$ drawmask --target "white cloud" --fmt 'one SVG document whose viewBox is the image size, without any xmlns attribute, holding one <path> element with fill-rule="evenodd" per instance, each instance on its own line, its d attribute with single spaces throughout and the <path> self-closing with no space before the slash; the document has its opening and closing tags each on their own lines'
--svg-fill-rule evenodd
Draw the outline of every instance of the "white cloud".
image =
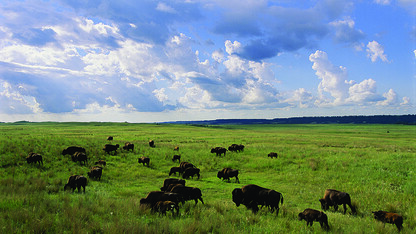
<svg viewBox="0 0 416 234">
<path fill-rule="evenodd" d="M 372 62 L 376 62 L 378 58 L 384 62 L 389 62 L 387 58 L 387 55 L 384 54 L 384 48 L 376 41 L 372 41 L 367 44 L 367 55 L 371 60 Z"/>
<path fill-rule="evenodd" d="M 178 12 L 173 8 L 164 3 L 161 3 L 159 2 L 156 8 L 156 10 L 158 10 L 164 12 L 175 14 Z"/>
<path fill-rule="evenodd" d="M 165 88 L 160 88 L 162 89 L 156 89 L 152 91 L 160 102 L 163 102 L 168 100 L 168 96 L 165 93 Z"/>
<path fill-rule="evenodd" d="M 350 45 L 358 50 L 362 50 L 362 45 L 359 41 L 364 38 L 365 34 L 362 30 L 355 29 L 355 21 L 353 20 L 349 17 L 346 18 L 342 20 L 340 20 L 330 22 L 330 24 L 335 30 L 335 41 L 342 43 L 345 43 Z"/>
<path fill-rule="evenodd" d="M 379 105 L 383 106 L 396 105 L 398 102 L 398 98 L 396 92 L 392 89 L 389 90 L 389 91 L 383 94 L 383 97 L 386 99 L 384 100 L 380 101 L 376 104 Z"/>
<path fill-rule="evenodd" d="M 369 79 L 365 80 L 360 83 L 352 85 L 349 89 L 349 97 L 346 102 L 365 103 L 372 102 L 380 100 L 380 96 L 376 94 L 376 83 L 377 82 L 372 79 Z"/>
<path fill-rule="evenodd" d="M 229 40 L 228 40 L 225 42 L 226 52 L 230 55 L 241 52 L 242 46 L 240 42 L 236 41 L 232 42 Z"/>
<path fill-rule="evenodd" d="M 391 0 L 374 0 L 375 3 L 383 5 L 389 5 L 391 2 Z"/>
</svg>

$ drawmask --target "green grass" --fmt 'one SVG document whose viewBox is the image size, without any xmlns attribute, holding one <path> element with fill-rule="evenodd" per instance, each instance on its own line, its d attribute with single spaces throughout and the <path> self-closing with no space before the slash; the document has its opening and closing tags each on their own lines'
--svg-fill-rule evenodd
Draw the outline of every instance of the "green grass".
<svg viewBox="0 0 416 234">
<path fill-rule="evenodd" d="M 343 208 L 336 212 L 331 209 L 327 212 L 332 233 L 397 233 L 397 228 L 390 224 L 383 225 L 372 217 L 371 211 L 384 210 L 400 213 L 405 217 L 403 233 L 414 233 L 416 229 L 416 130 L 415 126 L 393 125 L 254 125 L 206 126 L 112 123 L 22 123 L 18 124 L 0 124 L 0 232 L 6 233 L 226 233 L 324 233 L 317 222 L 311 228 L 297 219 L 297 214 L 307 208 L 320 209 L 319 200 L 327 187 L 348 192 L 358 209 L 358 215 L 342 214 Z M 187 179 L 187 185 L 201 188 L 205 205 L 188 202 L 180 206 L 180 217 L 162 216 L 140 206 L 138 201 L 154 190 L 159 190 L 171 167 L 179 165 L 171 161 L 172 156 L 178 153 L 182 156 L 182 161 L 189 161 L 201 169 L 201 179 Z M 284 201 L 278 217 L 263 208 L 256 215 L 242 206 L 236 207 L 231 198 L 231 190 L 251 183 L 276 190 L 283 194 Z M 107 161 L 101 181 L 89 180 L 85 194 L 64 192 L 62 188 L 71 174 L 87 174 L 92 163 L 100 159 Z M 62 149 L 72 145 L 85 146 L 89 160 L 89 166 L 82 166 L 71 161 L 70 156 L 61 156 Z M 117 155 L 106 155 L 102 149 L 109 135 L 114 137 L 113 143 L 123 145 L 127 141 L 135 144 L 134 152 L 119 151 Z M 211 148 L 217 146 L 227 147 L 233 143 L 245 144 L 245 152 L 235 153 L 227 152 L 226 157 L 217 157 L 209 152 Z M 231 183 L 219 180 L 215 174 L 224 167 L 231 167 L 240 170 L 240 185 L 231 178 Z M 30 151 L 41 154 L 44 159 L 44 166 L 28 165 L 25 158 Z M 141 155 L 151 157 L 150 168 L 136 162 Z M 278 153 L 278 159 L 270 159 L 266 155 L 273 151 Z M 154 139 L 156 147 L 151 149 L 148 144 L 149 139 Z M 172 151 L 175 145 L 180 147 L 179 152 Z"/>
</svg>

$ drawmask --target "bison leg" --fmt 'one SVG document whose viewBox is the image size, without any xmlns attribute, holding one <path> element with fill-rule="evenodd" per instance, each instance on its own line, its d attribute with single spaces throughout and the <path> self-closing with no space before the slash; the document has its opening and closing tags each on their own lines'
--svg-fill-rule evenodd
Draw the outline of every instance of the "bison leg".
<svg viewBox="0 0 416 234">
<path fill-rule="evenodd" d="M 344 212 L 343 214 L 345 214 L 347 209 L 347 207 L 345 203 L 343 204 Z"/>
<path fill-rule="evenodd" d="M 337 211 L 338 209 L 338 204 L 334 204 L 333 207 L 334 205 L 334 210 Z"/>
<path fill-rule="evenodd" d="M 238 176 L 236 176 L 236 182 L 239 183 L 240 183 Z"/>
</svg>

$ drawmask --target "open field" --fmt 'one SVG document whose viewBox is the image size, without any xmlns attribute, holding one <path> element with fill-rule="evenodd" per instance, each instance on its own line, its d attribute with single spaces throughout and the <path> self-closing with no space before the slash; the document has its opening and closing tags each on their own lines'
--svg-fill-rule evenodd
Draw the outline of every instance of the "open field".
<svg viewBox="0 0 416 234">
<path fill-rule="evenodd" d="M 332 207 L 327 212 L 330 228 L 329 233 L 396 233 L 398 228 L 391 224 L 384 225 L 373 218 L 371 211 L 384 210 L 398 213 L 404 216 L 403 233 L 416 233 L 416 127 L 400 125 L 254 125 L 208 126 L 107 123 L 27 123 L 21 124 L 0 124 L 0 233 L 195 233 L 324 233 L 318 222 L 307 228 L 306 221 L 297 221 L 297 215 L 306 208 L 321 209 L 319 201 L 327 187 L 348 192 L 359 213 L 352 216 L 350 208 L 344 216 L 342 206 L 335 212 Z M 179 165 L 171 161 L 174 146 L 179 146 L 182 161 L 189 161 L 201 169 L 201 179 L 187 179 L 186 185 L 201 188 L 205 205 L 189 201 L 180 206 L 180 217 L 162 216 L 140 207 L 139 200 L 154 190 L 159 190 L 171 167 Z M 271 214 L 266 207 L 254 214 L 244 206 L 236 207 L 231 198 L 231 190 L 248 184 L 255 184 L 281 192 L 284 198 L 279 215 Z M 71 174 L 87 174 L 90 166 L 99 159 L 107 160 L 101 181 L 89 180 L 85 194 L 64 192 L 62 188 Z M 61 156 L 62 149 L 74 145 L 85 147 L 89 158 L 89 166 L 82 166 L 72 161 L 69 155 Z M 118 149 L 117 155 L 107 155 L 102 149 L 110 135 L 114 137 L 113 144 L 135 143 L 134 153 Z M 227 147 L 233 143 L 244 144 L 246 149 L 241 153 L 227 152 L 226 157 L 218 157 L 210 153 L 211 148 L 217 146 Z M 224 166 L 240 170 L 240 183 L 222 181 L 215 176 Z M 27 164 L 25 158 L 30 151 L 43 155 L 44 165 Z M 139 156 L 148 156 L 151 160 L 149 168 L 137 163 Z M 273 151 L 278 153 L 278 159 L 267 158 L 267 154 Z M 148 139 L 154 139 L 156 147 L 151 149 L 148 144 Z"/>
</svg>

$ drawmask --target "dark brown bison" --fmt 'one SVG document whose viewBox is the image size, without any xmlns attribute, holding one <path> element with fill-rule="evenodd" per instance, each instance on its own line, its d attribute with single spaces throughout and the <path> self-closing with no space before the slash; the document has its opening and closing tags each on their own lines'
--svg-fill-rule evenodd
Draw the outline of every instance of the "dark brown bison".
<svg viewBox="0 0 416 234">
<path fill-rule="evenodd" d="M 162 215 L 166 215 L 167 210 L 168 211 L 172 211 L 172 216 L 176 215 L 175 214 L 175 210 L 176 210 L 176 214 L 179 215 L 179 207 L 177 203 L 172 201 L 158 201 L 152 209 L 152 210 L 156 212 L 160 212 Z"/>
<path fill-rule="evenodd" d="M 164 193 L 163 191 L 152 191 L 148 193 L 148 195 L 144 198 L 140 199 L 140 204 L 143 205 L 147 205 L 151 207 L 153 207 L 157 202 L 161 200 L 161 198 Z"/>
<path fill-rule="evenodd" d="M 277 158 L 277 153 L 275 152 L 270 152 L 268 155 L 268 157 L 273 158 L 273 157 Z"/>
<path fill-rule="evenodd" d="M 124 146 L 123 145 L 123 150 L 125 150 L 129 151 L 131 149 L 133 152 L 134 150 L 134 144 L 130 143 L 131 142 L 126 142 Z"/>
<path fill-rule="evenodd" d="M 388 212 L 380 210 L 378 211 L 373 211 L 374 217 L 375 219 L 385 223 L 395 224 L 398 229 L 399 233 L 401 231 L 403 222 L 403 218 L 400 214 Z"/>
<path fill-rule="evenodd" d="M 75 152 L 71 157 L 72 161 L 75 162 L 80 162 L 80 166 L 83 162 L 84 165 L 86 165 L 88 161 L 88 159 L 87 155 L 83 152 Z"/>
<path fill-rule="evenodd" d="M 174 174 L 176 175 L 177 172 L 179 175 L 182 174 L 182 168 L 180 167 L 171 167 L 169 174 L 170 177 L 173 173 Z"/>
<path fill-rule="evenodd" d="M 153 140 L 149 140 L 149 146 L 153 148 L 155 147 L 154 141 Z"/>
<path fill-rule="evenodd" d="M 335 211 L 337 211 L 338 207 L 338 205 L 343 205 L 344 209 L 344 213 L 345 215 L 347 209 L 346 205 L 348 205 L 351 209 L 351 210 L 353 214 L 357 213 L 355 208 L 351 203 L 351 199 L 349 194 L 344 192 L 342 192 L 332 189 L 327 189 L 324 194 L 324 197 L 320 199 L 319 200 L 321 204 L 321 208 L 325 211 L 329 209 L 330 206 L 334 206 Z"/>
<path fill-rule="evenodd" d="M 308 227 L 308 225 L 312 226 L 314 221 L 316 221 L 320 223 L 321 227 L 325 229 L 329 229 L 328 220 L 327 215 L 323 212 L 317 210 L 311 209 L 307 208 L 309 209 L 306 209 L 302 212 L 298 214 L 298 218 L 301 222 L 301 220 L 306 220 L 307 224 Z"/>
<path fill-rule="evenodd" d="M 95 165 L 106 166 L 106 161 L 102 160 L 98 160 L 98 161 L 93 164 Z"/>
<path fill-rule="evenodd" d="M 200 176 L 200 169 L 192 167 L 189 167 L 184 170 L 182 175 L 183 179 L 189 179 L 189 177 L 192 177 L 193 178 L 196 174 L 199 180 Z"/>
<path fill-rule="evenodd" d="M 163 187 L 159 188 L 162 190 L 160 191 L 166 191 L 169 186 L 169 185 L 174 184 L 180 184 L 185 185 L 186 181 L 181 179 L 172 178 L 168 178 L 164 180 L 164 182 Z"/>
<path fill-rule="evenodd" d="M 180 194 L 182 197 L 183 201 L 194 200 L 195 202 L 195 206 L 198 202 L 199 199 L 204 205 L 204 203 L 202 197 L 202 193 L 200 189 L 198 188 L 185 186 L 181 184 L 178 184 L 171 189 L 170 192 Z"/>
<path fill-rule="evenodd" d="M 28 164 L 35 163 L 39 163 L 39 165 L 43 164 L 43 159 L 41 155 L 36 153 L 30 152 L 26 158 Z"/>
<path fill-rule="evenodd" d="M 179 151 L 179 146 L 175 146 L 174 149 L 174 151 Z"/>
<path fill-rule="evenodd" d="M 149 166 L 150 162 L 150 158 L 148 157 L 143 156 L 139 158 L 138 159 L 138 163 L 142 163 L 144 167 L 145 165 L 148 166 Z"/>
<path fill-rule="evenodd" d="M 110 144 L 106 144 L 103 149 L 107 154 L 110 154 L 110 152 L 114 152 L 114 156 L 117 152 L 118 147 L 119 149 L 119 144 L 114 145 Z"/>
<path fill-rule="evenodd" d="M 262 207 L 264 206 L 269 207 L 269 208 L 272 214 L 276 209 L 276 215 L 278 215 L 280 209 L 279 206 L 279 201 L 282 205 L 283 203 L 283 197 L 281 193 L 271 189 L 268 190 L 267 189 L 259 191 L 258 204 Z"/>
<path fill-rule="evenodd" d="M 71 146 L 69 147 L 68 147 L 62 151 L 62 155 L 72 155 L 76 152 L 81 152 L 86 153 L 86 152 L 85 148 L 76 146 Z"/>
<path fill-rule="evenodd" d="M 229 146 L 228 149 L 230 152 L 239 152 L 244 151 L 244 145 L 240 144 L 233 144 Z"/>
<path fill-rule="evenodd" d="M 265 205 L 269 207 L 274 210 L 277 210 L 277 215 L 279 208 L 279 202 L 283 203 L 283 196 L 279 193 L 275 191 L 252 184 L 241 187 L 241 189 L 237 188 L 232 191 L 232 199 L 234 203 L 235 203 L 237 207 L 241 204 L 245 205 L 249 209 L 255 213 L 259 210 L 258 205 Z"/>
<path fill-rule="evenodd" d="M 221 156 L 223 153 L 225 157 L 227 149 L 222 147 L 216 147 L 211 149 L 211 153 L 216 153 L 216 156 Z"/>
<path fill-rule="evenodd" d="M 108 141 L 112 141 L 113 139 L 113 137 L 112 136 L 108 136 L 107 139 Z"/>
<path fill-rule="evenodd" d="M 230 178 L 235 176 L 237 184 L 238 183 L 240 183 L 238 176 L 239 171 L 234 169 L 228 168 L 223 168 L 222 170 L 218 171 L 217 176 L 220 179 L 226 180 L 227 178 L 228 182 L 230 182 Z"/>
<path fill-rule="evenodd" d="M 181 156 L 179 155 L 174 155 L 172 159 L 173 162 L 178 161 L 180 162 Z"/>
<path fill-rule="evenodd" d="M 64 189 L 65 190 L 72 189 L 73 193 L 77 187 L 79 193 L 80 191 L 81 193 L 81 186 L 83 189 L 84 194 L 85 192 L 85 188 L 87 184 L 87 178 L 81 175 L 73 175 L 69 177 L 67 184 L 65 184 Z"/>
<path fill-rule="evenodd" d="M 99 166 L 96 166 L 92 167 L 88 173 L 87 173 L 89 178 L 92 179 L 96 179 L 100 180 L 102 175 L 102 170 L 103 168 Z"/>
</svg>

